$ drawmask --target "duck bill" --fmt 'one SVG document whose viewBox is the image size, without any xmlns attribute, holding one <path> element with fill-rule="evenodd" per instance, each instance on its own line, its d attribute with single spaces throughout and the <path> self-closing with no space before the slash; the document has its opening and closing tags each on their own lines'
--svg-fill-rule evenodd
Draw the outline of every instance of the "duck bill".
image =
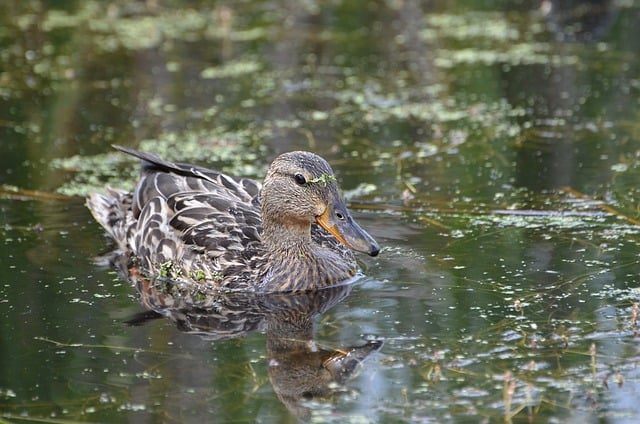
<svg viewBox="0 0 640 424">
<path fill-rule="evenodd" d="M 354 221 L 350 214 L 345 207 L 330 207 L 326 209 L 324 213 L 316 217 L 316 222 L 347 247 L 353 250 L 373 256 L 377 255 L 379 251 L 379 247 L 376 241 Z"/>
</svg>

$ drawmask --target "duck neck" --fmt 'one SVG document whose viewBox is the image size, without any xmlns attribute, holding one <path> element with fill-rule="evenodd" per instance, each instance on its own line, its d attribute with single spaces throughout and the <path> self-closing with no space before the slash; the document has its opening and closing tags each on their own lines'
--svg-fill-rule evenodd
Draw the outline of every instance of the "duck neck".
<svg viewBox="0 0 640 424">
<path fill-rule="evenodd" d="M 347 263 L 336 253 L 316 243 L 311 237 L 311 225 L 296 230 L 289 222 L 288 226 L 265 228 L 263 234 L 263 241 L 267 256 L 268 267 L 264 269 L 262 277 L 262 291 L 294 291 L 314 289 L 327 286 L 344 280 L 355 274 L 355 269 Z"/>
<path fill-rule="evenodd" d="M 289 223 L 280 225 L 274 224 L 264 227 L 262 236 L 264 245 L 267 251 L 271 252 L 275 255 L 288 258 L 295 257 L 303 257 L 312 254 L 311 246 L 313 242 L 311 238 L 311 225 L 308 223 Z"/>
</svg>

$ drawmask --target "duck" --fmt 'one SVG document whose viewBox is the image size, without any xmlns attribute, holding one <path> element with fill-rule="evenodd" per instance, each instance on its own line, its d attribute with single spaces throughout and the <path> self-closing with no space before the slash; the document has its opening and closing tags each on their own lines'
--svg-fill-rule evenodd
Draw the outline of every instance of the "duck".
<svg viewBox="0 0 640 424">
<path fill-rule="evenodd" d="M 344 202 L 334 173 L 328 162 L 317 154 L 304 151 L 294 151 L 281 154 L 273 160 L 262 183 L 249 178 L 235 177 L 200 166 L 164 160 L 155 154 L 114 145 L 115 149 L 141 160 L 141 175 L 133 192 L 109 187 L 103 193 L 92 193 L 87 199 L 86 204 L 92 215 L 115 243 L 118 254 L 127 258 L 128 266 L 144 276 L 170 279 L 198 286 L 229 291 L 264 292 L 291 292 L 317 289 L 342 283 L 357 275 L 358 266 L 354 252 L 376 256 L 380 250 L 378 243 L 354 219 Z"/>
</svg>

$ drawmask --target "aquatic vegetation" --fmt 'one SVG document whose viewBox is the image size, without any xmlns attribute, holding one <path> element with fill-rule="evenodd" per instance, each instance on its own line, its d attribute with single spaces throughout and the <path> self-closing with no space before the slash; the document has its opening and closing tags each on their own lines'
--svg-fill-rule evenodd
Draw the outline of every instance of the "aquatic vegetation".
<svg viewBox="0 0 640 424">
<path fill-rule="evenodd" d="M 523 43 L 509 46 L 506 50 L 485 50 L 474 48 L 455 50 L 441 50 L 435 63 L 440 67 L 447 68 L 467 64 L 478 64 L 487 65 L 500 64 L 519 65 L 550 64 L 556 66 L 562 66 L 579 65 L 578 56 L 554 54 L 547 43 Z"/>
<path fill-rule="evenodd" d="M 321 185 L 326 187 L 329 184 L 334 183 L 336 182 L 336 178 L 332 175 L 325 174 L 321 174 L 320 176 L 309 180 L 308 182 L 311 183 L 318 183 Z"/>
<path fill-rule="evenodd" d="M 238 61 L 234 62 L 229 62 L 222 66 L 214 67 L 210 67 L 203 69 L 200 75 L 205 79 L 225 78 L 232 77 L 242 77 L 243 75 L 252 74 L 261 70 L 262 65 L 255 61 Z"/>
<path fill-rule="evenodd" d="M 420 34 L 425 41 L 453 40 L 459 43 L 464 41 L 474 46 L 461 48 L 458 44 L 451 48 L 437 49 L 434 63 L 441 68 L 450 68 L 461 65 L 479 64 L 487 66 L 497 64 L 522 65 L 545 64 L 557 66 L 575 66 L 580 64 L 577 54 L 560 54 L 554 51 L 553 45 L 547 41 L 535 41 L 545 38 L 546 27 L 541 21 L 525 22 L 516 22 L 506 13 L 477 12 L 459 15 L 434 14 L 426 17 L 425 29 Z"/>
<path fill-rule="evenodd" d="M 248 132 L 242 131 L 234 133 L 226 132 L 220 133 L 199 132 L 171 133 L 162 134 L 162 138 L 140 141 L 139 149 L 153 152 L 172 161 L 183 162 L 193 162 L 220 163 L 222 168 L 231 175 L 245 175 L 257 178 L 264 174 L 265 165 L 256 164 L 256 160 L 262 149 L 248 147 L 253 143 Z M 75 156 L 68 158 L 57 158 L 52 161 L 50 166 L 74 173 L 73 177 L 58 189 L 59 193 L 71 196 L 86 196 L 90 193 L 101 189 L 106 185 L 114 187 L 130 188 L 137 177 L 139 171 L 134 161 L 117 151 L 91 156 Z M 245 152 L 252 149 L 251 153 Z"/>
<path fill-rule="evenodd" d="M 511 21 L 507 13 L 491 12 L 477 12 L 462 14 L 450 14 L 436 13 L 425 16 L 425 27 L 420 34 L 423 39 L 432 40 L 443 38 L 451 38 L 459 40 L 479 42 L 511 42 L 525 38 L 516 22 Z M 539 22 L 526 28 L 527 36 L 543 32 L 545 28 Z"/>
</svg>

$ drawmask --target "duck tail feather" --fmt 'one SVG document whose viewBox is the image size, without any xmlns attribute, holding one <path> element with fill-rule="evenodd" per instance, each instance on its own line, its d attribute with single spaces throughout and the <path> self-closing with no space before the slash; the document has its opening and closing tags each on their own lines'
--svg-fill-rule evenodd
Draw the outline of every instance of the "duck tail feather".
<svg viewBox="0 0 640 424">
<path fill-rule="evenodd" d="M 127 243 L 128 233 L 133 222 L 131 207 L 132 197 L 131 193 L 125 191 L 108 188 L 106 193 L 102 194 L 98 193 L 93 193 L 87 198 L 86 205 L 95 219 L 106 231 L 109 236 L 122 248 L 126 248 Z"/>
</svg>

